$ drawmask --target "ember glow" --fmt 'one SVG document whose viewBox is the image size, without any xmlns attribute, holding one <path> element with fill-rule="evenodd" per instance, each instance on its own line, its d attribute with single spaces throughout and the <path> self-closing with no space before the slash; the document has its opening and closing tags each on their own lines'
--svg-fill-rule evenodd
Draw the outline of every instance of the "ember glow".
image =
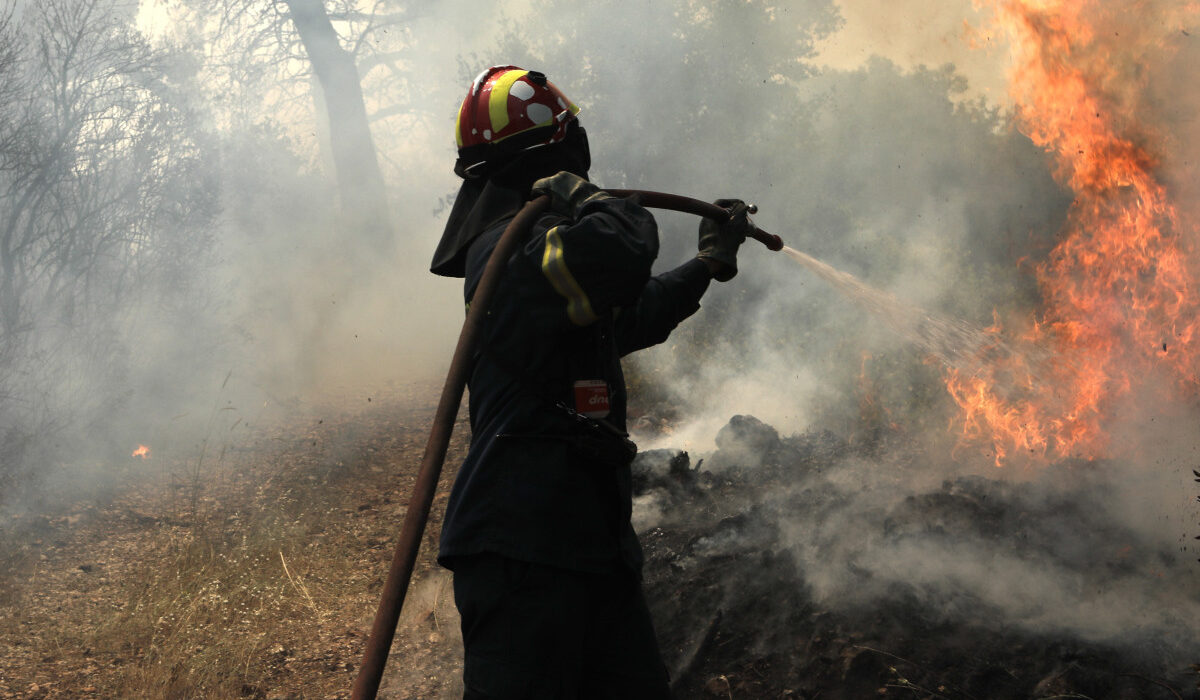
<svg viewBox="0 0 1200 700">
<path fill-rule="evenodd" d="M 139 444 L 137 448 L 132 452 L 132 457 L 139 457 L 143 459 L 150 459 L 150 448 L 147 446 Z"/>
<path fill-rule="evenodd" d="M 1051 360 L 1032 367 L 1018 355 L 969 374 L 951 369 L 946 376 L 947 389 L 961 408 L 960 426 L 967 442 L 989 444 L 998 466 L 1021 452 L 1035 458 L 1100 457 L 1120 451 L 1107 440 L 1106 424 L 1116 402 L 1126 400 L 1150 378 L 1178 393 L 1195 393 L 1200 336 L 1196 292 L 1195 225 L 1182 220 L 1169 192 L 1155 173 L 1168 142 L 1139 119 L 1141 67 L 1147 52 L 1162 52 L 1165 34 L 1148 41 L 1136 27 L 1154 26 L 1178 36 L 1184 21 L 1196 19 L 1198 3 L 1179 3 L 1164 16 L 1147 18 L 1145 3 L 1102 3 L 1097 0 L 983 0 L 979 5 L 994 11 L 994 25 L 1011 44 L 1010 90 L 1021 130 L 1054 157 L 1056 178 L 1075 194 L 1065 228 L 1047 259 L 1035 268 L 1043 306 L 1034 318 L 992 328 L 1047 350 Z"/>
</svg>

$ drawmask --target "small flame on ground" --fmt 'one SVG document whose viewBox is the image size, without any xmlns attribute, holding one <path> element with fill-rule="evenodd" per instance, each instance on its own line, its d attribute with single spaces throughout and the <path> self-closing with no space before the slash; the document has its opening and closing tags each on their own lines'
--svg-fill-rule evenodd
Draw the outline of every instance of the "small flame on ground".
<svg viewBox="0 0 1200 700">
<path fill-rule="evenodd" d="M 132 453 L 131 457 L 139 457 L 143 459 L 150 459 L 150 449 L 148 446 L 139 444 L 136 449 Z"/>
</svg>

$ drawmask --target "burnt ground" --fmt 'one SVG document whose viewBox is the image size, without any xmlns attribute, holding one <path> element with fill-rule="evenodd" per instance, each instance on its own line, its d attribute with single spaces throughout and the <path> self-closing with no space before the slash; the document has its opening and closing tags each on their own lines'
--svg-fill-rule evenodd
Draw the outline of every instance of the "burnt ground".
<svg viewBox="0 0 1200 700">
<path fill-rule="evenodd" d="M 1111 581 L 1120 595 L 1148 571 L 1197 573 L 1111 524 L 1089 496 L 975 477 L 951 478 L 932 488 L 893 493 L 868 510 L 859 507 L 854 469 L 873 459 L 880 445 L 853 445 L 829 433 L 782 437 L 752 418 L 738 416 L 718 437 L 719 450 L 702 462 L 675 451 L 651 451 L 639 457 L 636 520 L 643 527 L 647 591 L 679 698 L 1199 698 L 1194 609 L 1145 616 L 1147 624 L 1122 631 L 1059 613 L 1063 600 L 1012 609 L 1001 587 L 980 589 L 964 572 L 951 572 L 961 586 L 941 586 L 919 553 L 992 542 L 1007 560 L 1069 573 L 1080 596 L 1093 581 Z M 157 451 L 157 468 L 93 496 L 52 510 L 6 516 L 0 527 L 0 698 L 347 698 L 426 438 L 437 387 L 407 386 L 373 396 L 352 409 L 314 409 L 211 441 L 203 460 L 193 453 Z M 461 647 L 447 574 L 433 565 L 433 544 L 453 471 L 444 475 L 380 697 L 402 699 L 460 697 Z M 460 421 L 447 463 L 461 460 L 468 436 Z M 1164 592 L 1154 599 L 1168 608 L 1173 598 Z"/>
<path fill-rule="evenodd" d="M 1164 607 L 1157 622 L 1131 614 L 1132 624 L 1114 631 L 1052 611 L 1031 612 L 960 576 L 953 585 L 928 585 L 928 579 L 909 574 L 938 564 L 917 561 L 897 573 L 868 561 L 886 550 L 935 552 L 947 542 L 994 550 L 1039 567 L 1052 560 L 1069 580 L 1086 616 L 1089 582 L 1125 588 L 1132 580 L 1155 582 L 1171 576 L 1194 582 L 1200 570 L 1193 559 L 1139 545 L 1135 535 L 1114 524 L 1087 487 L 1056 491 L 1038 483 L 1013 484 L 980 477 L 956 477 L 928 491 L 894 495 L 875 510 L 857 506 L 837 466 L 856 463 L 875 470 L 879 444 L 853 446 L 829 433 L 780 438 L 773 429 L 750 417 L 736 416 L 717 437 L 719 449 L 706 464 L 692 464 L 687 454 L 669 450 L 639 455 L 640 503 L 650 503 L 663 525 L 645 530 L 647 590 L 680 697 L 771 698 L 847 698 L 892 697 L 974 699 L 1033 698 L 1200 698 L 1200 632 L 1194 606 L 1172 612 L 1172 598 L 1161 591 L 1149 594 Z M 822 521 L 844 522 L 849 516 L 868 523 L 844 537 L 818 534 Z M 828 577 L 832 568 L 841 590 L 815 592 L 809 578 Z M 1183 590 L 1195 601 L 1196 585 L 1185 584 Z M 838 547 L 862 550 L 849 556 Z"/>
</svg>

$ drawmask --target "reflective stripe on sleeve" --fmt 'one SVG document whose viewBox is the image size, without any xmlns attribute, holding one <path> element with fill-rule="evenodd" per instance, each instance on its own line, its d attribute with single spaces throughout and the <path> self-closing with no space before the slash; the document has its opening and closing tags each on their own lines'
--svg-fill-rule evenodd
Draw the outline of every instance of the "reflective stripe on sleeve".
<svg viewBox="0 0 1200 700">
<path fill-rule="evenodd" d="M 574 325 L 584 326 L 595 322 L 597 318 L 590 304 L 588 297 L 570 272 L 565 262 L 562 239 L 559 233 L 560 226 L 549 229 L 546 234 L 542 265 L 543 274 L 559 294 L 566 299 L 568 317 Z"/>
</svg>

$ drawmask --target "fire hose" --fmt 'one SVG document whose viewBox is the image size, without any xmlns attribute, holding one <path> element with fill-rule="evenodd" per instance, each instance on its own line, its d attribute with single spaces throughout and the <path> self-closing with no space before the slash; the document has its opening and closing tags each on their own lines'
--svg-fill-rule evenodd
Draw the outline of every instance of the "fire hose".
<svg viewBox="0 0 1200 700">
<path fill-rule="evenodd" d="M 443 388 L 421 464 L 384 585 L 362 662 L 352 689 L 351 700 L 372 700 L 376 697 L 414 567 L 447 451 L 450 438 L 470 371 L 482 324 L 509 258 L 550 203 L 549 196 L 543 195 L 528 202 L 506 227 L 487 262 L 466 317 Z M 729 220 L 729 211 L 717 205 L 678 195 L 640 190 L 604 190 L 614 196 L 635 198 L 642 206 L 683 212 L 721 221 Z M 750 235 L 774 252 L 783 249 L 782 240 L 777 236 L 755 228 Z M 751 204 L 750 214 L 757 210 Z"/>
</svg>

